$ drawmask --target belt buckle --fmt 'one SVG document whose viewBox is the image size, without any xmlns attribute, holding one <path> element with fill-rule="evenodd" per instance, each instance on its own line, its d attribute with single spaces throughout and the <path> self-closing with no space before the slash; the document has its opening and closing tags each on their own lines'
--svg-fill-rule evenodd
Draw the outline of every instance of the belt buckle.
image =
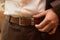
<svg viewBox="0 0 60 40">
<path fill-rule="evenodd" d="M 30 25 L 34 25 L 34 18 L 30 17 L 19 17 L 19 25 L 26 26 Z M 23 24 L 23 22 L 24 22 L 24 23 Z"/>
</svg>

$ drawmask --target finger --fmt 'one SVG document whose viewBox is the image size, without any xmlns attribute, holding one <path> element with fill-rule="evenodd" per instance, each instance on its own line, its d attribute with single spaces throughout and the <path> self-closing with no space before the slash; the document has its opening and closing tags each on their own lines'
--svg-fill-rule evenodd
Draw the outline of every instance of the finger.
<svg viewBox="0 0 60 40">
<path fill-rule="evenodd" d="M 51 25 L 55 25 L 53 24 L 55 23 L 51 22 L 42 29 L 39 31 L 45 32 L 49 32 L 54 26 Z"/>
<path fill-rule="evenodd" d="M 50 34 L 51 35 L 55 33 L 57 28 L 57 26 L 55 26 L 52 31 L 47 34 Z"/>
<path fill-rule="evenodd" d="M 45 26 L 51 21 L 49 20 L 44 19 L 40 24 L 36 24 L 35 27 L 39 29 L 41 29 L 45 27 Z"/>
<path fill-rule="evenodd" d="M 46 15 L 47 12 L 46 11 L 35 15 L 32 16 L 35 18 L 39 18 Z"/>
</svg>

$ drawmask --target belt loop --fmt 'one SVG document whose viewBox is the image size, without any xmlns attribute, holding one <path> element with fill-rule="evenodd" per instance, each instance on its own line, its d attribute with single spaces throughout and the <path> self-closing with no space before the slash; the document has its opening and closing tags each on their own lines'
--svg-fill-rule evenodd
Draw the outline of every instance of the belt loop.
<svg viewBox="0 0 60 40">
<path fill-rule="evenodd" d="M 19 17 L 19 25 L 23 25 L 21 23 L 22 17 Z"/>
<path fill-rule="evenodd" d="M 6 15 L 5 16 L 5 20 L 9 22 L 10 22 L 11 18 L 10 16 Z"/>
<path fill-rule="evenodd" d="M 10 24 L 11 17 L 10 15 L 9 18 L 9 22 Z"/>
</svg>

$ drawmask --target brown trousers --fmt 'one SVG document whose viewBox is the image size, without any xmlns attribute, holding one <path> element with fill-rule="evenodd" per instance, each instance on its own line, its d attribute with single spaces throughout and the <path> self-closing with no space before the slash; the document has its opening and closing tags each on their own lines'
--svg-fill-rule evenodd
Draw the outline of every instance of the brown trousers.
<svg viewBox="0 0 60 40">
<path fill-rule="evenodd" d="M 2 33 L 2 40 L 60 40 L 60 31 L 59 33 L 58 28 L 55 34 L 53 35 L 48 35 L 47 33 L 43 33 L 39 31 L 33 26 L 27 26 L 25 27 L 11 23 L 10 24 L 8 20 L 10 19 L 7 17 L 6 16 L 3 24 Z"/>
</svg>

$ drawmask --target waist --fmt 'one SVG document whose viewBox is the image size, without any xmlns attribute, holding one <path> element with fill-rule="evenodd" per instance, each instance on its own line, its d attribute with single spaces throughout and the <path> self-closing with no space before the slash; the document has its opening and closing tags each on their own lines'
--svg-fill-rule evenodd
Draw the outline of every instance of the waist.
<svg viewBox="0 0 60 40">
<path fill-rule="evenodd" d="M 36 18 L 28 17 L 14 17 L 10 16 L 9 22 L 12 23 L 19 25 L 26 26 L 32 25 L 32 26 L 36 24 L 39 24 L 44 18 L 45 17 L 40 18 Z"/>
</svg>

